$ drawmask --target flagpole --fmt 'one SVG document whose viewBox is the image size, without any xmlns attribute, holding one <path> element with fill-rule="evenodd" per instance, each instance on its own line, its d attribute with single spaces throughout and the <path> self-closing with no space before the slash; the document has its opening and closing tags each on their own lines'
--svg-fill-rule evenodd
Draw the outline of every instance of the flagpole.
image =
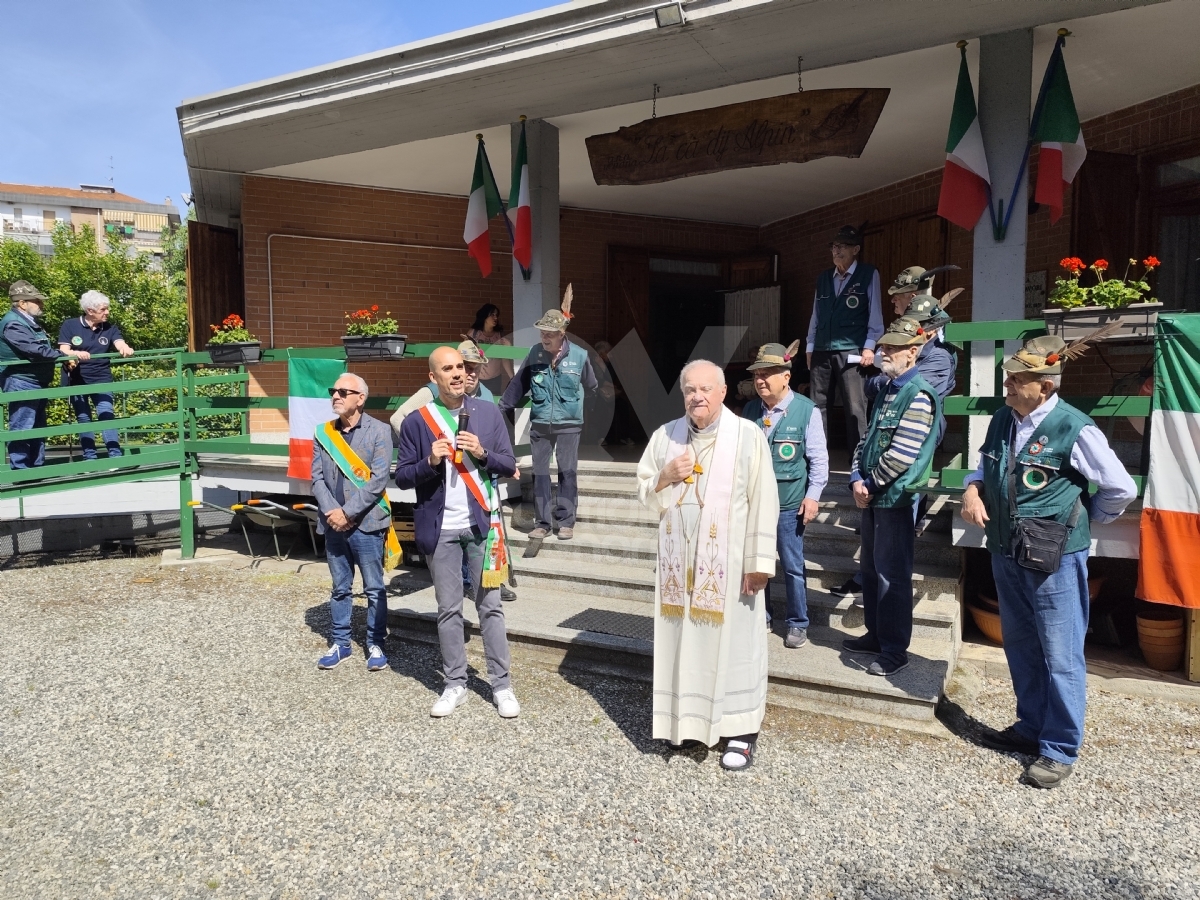
<svg viewBox="0 0 1200 900">
<path fill-rule="evenodd" d="M 1007 214 L 1005 213 L 1002 199 L 1000 206 L 1000 213 L 1004 221 L 997 227 L 996 216 L 992 216 L 994 236 L 997 241 L 1004 240 L 1013 211 L 1017 194 L 1027 166 L 1033 143 L 1033 137 L 1036 133 L 1043 109 L 1051 75 L 1057 62 L 1061 60 L 1062 49 L 1065 44 L 1065 38 L 1069 33 L 1067 29 L 1063 28 L 1058 30 L 1058 36 L 1042 81 L 1032 116 L 1026 147 L 1010 199 Z M 991 210 L 991 202 L 989 196 L 989 210 Z"/>
</svg>

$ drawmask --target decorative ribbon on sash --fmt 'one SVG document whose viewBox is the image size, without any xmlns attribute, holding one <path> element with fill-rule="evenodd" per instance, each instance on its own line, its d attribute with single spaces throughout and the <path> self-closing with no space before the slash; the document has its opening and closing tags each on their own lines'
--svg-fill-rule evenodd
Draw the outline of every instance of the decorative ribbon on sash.
<svg viewBox="0 0 1200 900">
<path fill-rule="evenodd" d="M 471 494 L 485 512 L 489 513 L 489 529 L 485 545 L 481 580 L 483 589 L 494 589 L 500 587 L 508 577 L 509 560 L 498 496 L 491 477 L 484 477 L 476 465 L 474 458 L 468 453 L 452 455 L 448 460 L 458 472 Z M 456 445 L 458 426 L 457 418 L 437 399 L 418 410 L 435 440 L 449 440 Z"/>
<path fill-rule="evenodd" d="M 681 482 L 669 488 L 666 509 L 659 522 L 659 552 L 660 610 L 663 617 L 680 618 L 689 610 L 692 621 L 716 625 L 723 624 L 725 606 L 731 583 L 729 538 L 731 522 L 731 497 L 737 462 L 739 439 L 739 418 L 727 411 L 722 411 L 719 418 L 714 451 L 708 467 L 704 492 L 699 491 L 699 478 L 693 485 Z M 666 457 L 667 462 L 686 452 L 688 441 L 688 421 L 684 416 L 667 426 L 669 439 Z M 700 509 L 698 525 L 689 545 L 681 504 L 687 491 L 694 492 Z M 740 592 L 740 573 L 734 573 L 733 591 Z"/>
<path fill-rule="evenodd" d="M 343 474 L 354 486 L 360 489 L 365 488 L 372 473 L 370 469 L 351 447 L 336 426 L 338 420 L 333 420 L 316 429 L 314 438 Z M 384 559 L 384 571 L 392 571 L 402 559 L 402 551 L 392 521 L 391 507 L 385 492 L 377 501 L 377 505 L 387 513 L 389 526 L 385 542 Z"/>
</svg>

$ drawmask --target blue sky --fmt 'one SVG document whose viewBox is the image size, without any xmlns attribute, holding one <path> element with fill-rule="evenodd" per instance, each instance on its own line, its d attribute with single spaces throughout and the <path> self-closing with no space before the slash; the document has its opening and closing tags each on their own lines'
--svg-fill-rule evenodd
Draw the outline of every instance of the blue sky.
<svg viewBox="0 0 1200 900">
<path fill-rule="evenodd" d="M 169 195 L 177 206 L 188 185 L 175 112 L 176 105 L 186 98 L 554 5 L 550 0 L 299 0 L 201 0 L 197 2 L 122 0 L 1 0 L 6 63 L 0 145 L 0 182 L 72 187 L 82 183 L 108 183 L 111 173 L 116 189 L 154 203 Z"/>
</svg>

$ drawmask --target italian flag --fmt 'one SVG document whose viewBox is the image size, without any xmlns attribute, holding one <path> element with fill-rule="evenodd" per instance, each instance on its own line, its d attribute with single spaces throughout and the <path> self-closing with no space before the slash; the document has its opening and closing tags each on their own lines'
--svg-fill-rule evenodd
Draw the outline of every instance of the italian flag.
<svg viewBox="0 0 1200 900">
<path fill-rule="evenodd" d="M 483 138 L 479 135 L 477 153 L 464 231 L 464 239 L 468 246 L 468 254 L 477 260 L 482 277 L 487 277 L 492 270 L 488 224 L 491 218 L 502 211 L 502 201 L 486 153 Z"/>
<path fill-rule="evenodd" d="M 990 179 L 979 122 L 978 113 L 966 60 L 966 51 L 964 46 L 961 50 L 960 68 L 946 149 L 947 154 L 939 197 L 938 215 L 967 230 L 973 230 L 989 202 Z"/>
<path fill-rule="evenodd" d="M 1062 50 L 1065 40 L 1060 36 L 1052 53 L 1042 85 L 1042 93 L 1031 136 L 1031 142 L 1040 143 L 1039 168 L 1034 197 L 1036 202 L 1049 206 L 1051 210 L 1051 224 L 1057 222 L 1063 212 L 1063 197 L 1066 186 L 1072 183 L 1086 156 L 1086 149 L 1065 66 Z"/>
<path fill-rule="evenodd" d="M 513 255 L 523 269 L 527 271 L 531 268 L 532 238 L 530 200 L 525 123 L 522 121 L 518 148 L 513 160 L 511 184 L 507 214 L 510 220 L 513 246 Z"/>
<path fill-rule="evenodd" d="M 1160 317 L 1156 328 L 1153 405 L 1150 420 L 1150 463 L 1140 526 L 1141 542 L 1137 596 L 1151 602 L 1200 609 L 1200 408 L 1200 315 Z"/>
<path fill-rule="evenodd" d="M 310 481 L 314 434 L 318 427 L 334 418 L 328 390 L 345 371 L 345 364 L 342 360 L 293 358 L 288 360 L 288 383 L 289 457 L 287 477 Z"/>
</svg>

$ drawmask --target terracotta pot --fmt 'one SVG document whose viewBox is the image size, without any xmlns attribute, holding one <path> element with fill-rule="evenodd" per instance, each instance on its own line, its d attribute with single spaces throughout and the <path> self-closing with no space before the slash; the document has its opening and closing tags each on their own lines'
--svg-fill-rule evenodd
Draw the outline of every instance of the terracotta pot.
<svg viewBox="0 0 1200 900">
<path fill-rule="evenodd" d="M 1139 645 L 1146 662 L 1151 668 L 1161 671 L 1173 671 L 1181 665 L 1185 646 L 1183 620 L 1172 611 L 1168 611 L 1139 614 L 1137 618 Z"/>
<path fill-rule="evenodd" d="M 999 607 L 998 600 L 980 593 L 977 598 L 977 602 L 980 607 L 990 611 L 998 613 Z"/>
<path fill-rule="evenodd" d="M 1181 645 L 1177 650 L 1164 652 L 1153 650 L 1143 650 L 1143 655 L 1148 666 L 1154 670 L 1168 672 L 1178 670 L 1182 662 L 1183 654 L 1183 649 Z"/>
<path fill-rule="evenodd" d="M 1182 620 L 1144 620 L 1139 618 L 1138 623 L 1139 633 L 1143 634 L 1152 635 L 1182 634 L 1184 630 L 1184 626 Z"/>
<path fill-rule="evenodd" d="M 973 605 L 968 607 L 976 624 L 988 639 L 1003 646 L 1003 637 L 999 613 L 995 612 Z"/>
<path fill-rule="evenodd" d="M 1144 632 L 1139 634 L 1139 644 L 1144 647 L 1149 646 L 1164 649 L 1171 648 L 1182 645 L 1184 641 L 1182 632 L 1171 633 L 1159 632 Z"/>
</svg>

